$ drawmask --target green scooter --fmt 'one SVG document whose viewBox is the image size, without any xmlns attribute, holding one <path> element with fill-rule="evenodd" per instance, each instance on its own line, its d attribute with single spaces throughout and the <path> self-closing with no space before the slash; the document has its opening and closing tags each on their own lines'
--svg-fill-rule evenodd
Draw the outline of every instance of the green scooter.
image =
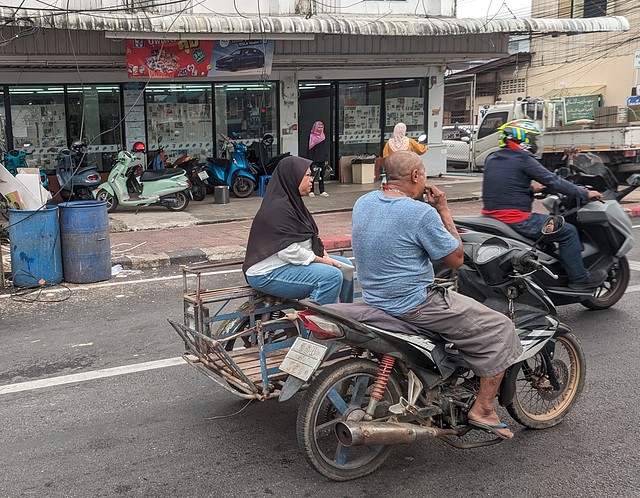
<svg viewBox="0 0 640 498">
<path fill-rule="evenodd" d="M 134 155 L 124 149 L 118 153 L 117 160 L 110 173 L 107 181 L 99 185 L 95 198 L 106 201 L 107 210 L 110 214 L 117 209 L 118 205 L 139 207 L 153 205 L 161 205 L 172 211 L 182 211 L 188 206 L 190 199 L 190 183 L 183 169 L 178 168 L 151 170 L 144 171 L 139 179 L 141 190 L 138 196 L 130 196 L 127 185 L 129 177 L 136 174 L 137 167 L 130 167 Z M 135 178 L 131 181 L 138 182 Z"/>
</svg>

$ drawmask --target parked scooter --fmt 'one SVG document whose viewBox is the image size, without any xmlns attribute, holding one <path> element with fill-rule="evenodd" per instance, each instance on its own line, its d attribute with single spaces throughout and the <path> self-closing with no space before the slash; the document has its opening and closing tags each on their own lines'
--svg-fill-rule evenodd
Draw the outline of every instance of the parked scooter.
<svg viewBox="0 0 640 498">
<path fill-rule="evenodd" d="M 93 191 L 100 184 L 101 178 L 96 168 L 92 166 L 87 166 L 85 162 L 85 156 L 87 152 L 87 146 L 85 142 L 81 140 L 75 140 L 67 150 L 67 148 L 60 150 L 57 157 L 56 172 L 56 177 L 59 184 L 59 192 L 64 201 L 79 200 L 94 200 Z"/>
<path fill-rule="evenodd" d="M 207 192 L 206 185 L 209 175 L 204 169 L 205 165 L 198 163 L 198 160 L 187 155 L 180 156 L 172 163 L 169 161 L 168 156 L 164 153 L 162 145 L 155 152 L 154 158 L 150 164 L 149 169 L 157 169 L 180 168 L 184 170 L 186 175 L 190 182 L 190 193 L 193 200 L 198 201 L 204 200 Z"/>
<path fill-rule="evenodd" d="M 542 264 L 556 274 L 557 278 L 541 272 L 534 273 L 533 280 L 543 287 L 555 305 L 579 303 L 590 309 L 599 310 L 608 308 L 617 303 L 624 294 L 630 279 L 630 268 L 626 255 L 634 245 L 631 221 L 618 202 L 640 185 L 640 174 L 631 175 L 627 180 L 629 187 L 617 193 L 617 181 L 596 154 L 587 153 L 576 156 L 576 164 L 572 164 L 555 171 L 573 183 L 598 190 L 603 194 L 603 202 L 585 202 L 560 194 L 537 194 L 544 198 L 543 203 L 551 215 L 561 215 L 577 228 L 583 248 L 582 255 L 585 267 L 590 270 L 604 269 L 607 273 L 607 278 L 599 288 L 594 290 L 576 290 L 568 287 L 568 278 L 558 257 L 556 246 L 529 239 L 512 230 L 507 224 L 486 215 L 453 217 L 462 239 L 466 243 L 466 229 L 504 237 L 511 243 L 523 248 L 535 248 Z M 436 270 L 436 275 L 444 275 L 448 271 L 442 267 Z"/>
<path fill-rule="evenodd" d="M 256 187 L 257 183 L 257 171 L 249 165 L 246 155 L 246 146 L 224 135 L 220 134 L 221 140 L 223 142 L 222 149 L 228 154 L 230 154 L 230 159 L 211 158 L 207 158 L 205 166 L 205 170 L 208 174 L 210 187 L 221 186 L 228 185 L 236 197 L 243 198 L 247 197 L 252 194 Z M 233 135 L 234 139 L 237 137 L 235 133 Z"/>
<path fill-rule="evenodd" d="M 270 157 L 269 154 L 269 150 L 273 143 L 274 139 L 271 134 L 265 134 L 261 140 L 254 141 L 247 149 L 246 155 L 250 165 L 253 165 L 260 175 L 271 175 L 280 161 L 285 157 L 289 156 L 291 153 L 285 153 Z"/>
<path fill-rule="evenodd" d="M 140 176 L 141 193 L 134 193 L 131 197 L 127 187 L 127 174 L 133 174 L 129 168 L 134 157 L 130 152 L 124 150 L 119 152 L 115 163 L 106 182 L 101 184 L 96 195 L 96 199 L 106 201 L 108 212 L 113 212 L 117 209 L 118 205 L 139 207 L 153 205 L 161 205 L 172 211 L 182 211 L 188 206 L 190 198 L 189 193 L 190 184 L 183 169 L 165 169 L 144 171 Z"/>
<path fill-rule="evenodd" d="M 310 465 L 321 474 L 333 480 L 344 481 L 364 476 L 378 468 L 390 454 L 393 445 L 413 442 L 421 439 L 436 438 L 463 450 L 503 441 L 493 432 L 491 438 L 457 439 L 474 430 L 486 431 L 469 423 L 468 414 L 478 394 L 479 380 L 452 345 L 422 335 L 410 325 L 364 304 L 337 304 L 322 306 L 305 299 L 298 304 L 308 309 L 297 314 L 311 333 L 308 340 L 298 337 L 279 368 L 291 373 L 281 390 L 280 401 L 288 399 L 308 382 L 308 387 L 299 407 L 297 419 L 298 446 Z M 497 397 L 499 402 L 517 422 L 530 429 L 546 429 L 559 424 L 573 408 L 583 389 L 586 365 L 582 347 L 568 327 L 558 321 L 555 308 L 542 289 L 533 283 L 527 275 L 543 267 L 534 253 L 512 245 L 505 239 L 470 232 L 464 249 L 469 264 L 459 270 L 457 280 L 460 293 L 476 297 L 513 320 L 524 351 L 506 371 Z"/>
</svg>

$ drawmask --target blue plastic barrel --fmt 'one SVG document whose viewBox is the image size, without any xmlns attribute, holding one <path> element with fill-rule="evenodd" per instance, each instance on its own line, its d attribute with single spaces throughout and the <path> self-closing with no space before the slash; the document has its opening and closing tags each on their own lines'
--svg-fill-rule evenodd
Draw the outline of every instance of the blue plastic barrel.
<svg viewBox="0 0 640 498">
<path fill-rule="evenodd" d="M 63 278 L 61 251 L 61 243 L 58 218 L 58 208 L 54 206 L 46 206 L 38 211 L 9 209 L 9 225 L 10 249 L 13 284 L 18 287 L 30 287 L 45 284 L 58 284 Z"/>
<path fill-rule="evenodd" d="M 111 279 L 111 259 L 108 215 L 105 201 L 89 200 L 87 201 L 74 201 L 59 204 L 60 212 L 60 227 L 64 280 L 73 283 L 91 283 Z"/>
</svg>

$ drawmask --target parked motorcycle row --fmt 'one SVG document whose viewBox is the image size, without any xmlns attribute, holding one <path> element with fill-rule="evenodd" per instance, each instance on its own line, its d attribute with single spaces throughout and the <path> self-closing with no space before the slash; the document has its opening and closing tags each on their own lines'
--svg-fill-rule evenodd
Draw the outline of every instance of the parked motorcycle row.
<svg viewBox="0 0 640 498">
<path fill-rule="evenodd" d="M 119 151 L 107 179 L 104 183 L 96 167 L 88 165 L 87 158 L 88 148 L 85 141 L 75 140 L 70 146 L 57 152 L 55 173 L 59 186 L 58 190 L 51 189 L 53 195 L 59 194 L 63 201 L 99 199 L 106 201 L 109 213 L 115 211 L 119 205 L 138 207 L 161 205 L 172 211 L 183 211 L 188 205 L 190 200 L 201 201 L 218 186 L 227 186 L 236 197 L 243 198 L 250 196 L 258 186 L 260 176 L 271 174 L 280 160 L 290 154 L 281 154 L 270 158 L 268 151 L 273 142 L 273 137 L 268 134 L 248 147 L 238 141 L 238 136 L 234 132 L 231 138 L 220 134 L 223 158 L 208 158 L 202 163 L 186 154 L 171 162 L 161 147 L 154 151 L 147 165 L 145 165 L 146 148 L 144 143 L 136 142 L 130 151 Z M 4 157 L 5 168 L 14 176 L 18 174 L 18 168 L 28 168 L 26 156 L 31 154 L 13 148 Z M 44 168 L 40 167 L 41 184 L 47 189 L 49 183 Z"/>
</svg>

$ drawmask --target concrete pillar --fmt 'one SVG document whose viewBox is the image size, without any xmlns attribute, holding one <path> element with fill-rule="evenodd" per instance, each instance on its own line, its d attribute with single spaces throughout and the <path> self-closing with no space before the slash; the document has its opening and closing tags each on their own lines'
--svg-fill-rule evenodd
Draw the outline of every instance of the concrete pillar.
<svg viewBox="0 0 640 498">
<path fill-rule="evenodd" d="M 280 124 L 281 128 L 279 134 L 282 153 L 289 152 L 293 155 L 298 155 L 298 132 L 297 128 L 298 120 L 298 81 L 296 72 L 286 72 L 280 72 Z"/>
</svg>

